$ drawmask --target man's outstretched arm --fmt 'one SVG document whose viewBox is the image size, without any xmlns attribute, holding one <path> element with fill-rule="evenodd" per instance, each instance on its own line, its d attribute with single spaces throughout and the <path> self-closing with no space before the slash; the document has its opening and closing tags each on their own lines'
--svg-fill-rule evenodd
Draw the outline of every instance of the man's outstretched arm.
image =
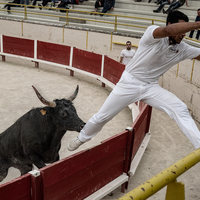
<svg viewBox="0 0 200 200">
<path fill-rule="evenodd" d="M 159 27 L 154 30 L 153 34 L 154 38 L 162 38 L 170 36 L 174 36 L 184 34 L 195 29 L 199 29 L 200 27 L 200 22 L 180 22 L 178 23 L 170 24 L 170 22 L 167 26 L 163 27 Z"/>
</svg>

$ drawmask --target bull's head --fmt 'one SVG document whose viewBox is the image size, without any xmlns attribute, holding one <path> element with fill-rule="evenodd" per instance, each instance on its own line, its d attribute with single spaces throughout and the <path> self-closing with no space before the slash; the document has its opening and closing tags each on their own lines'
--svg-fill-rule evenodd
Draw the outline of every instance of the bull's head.
<svg viewBox="0 0 200 200">
<path fill-rule="evenodd" d="M 78 84 L 77 87 L 75 91 L 71 96 L 66 99 L 61 99 L 59 100 L 57 99 L 53 101 L 48 101 L 42 97 L 40 93 L 38 91 L 34 86 L 32 86 L 36 94 L 41 102 L 46 105 L 52 108 L 51 110 L 51 114 L 54 120 L 55 125 L 59 128 L 65 130 L 76 131 L 80 132 L 80 131 L 83 127 L 85 124 L 78 116 L 72 102 L 76 97 L 78 93 L 79 88 Z"/>
</svg>

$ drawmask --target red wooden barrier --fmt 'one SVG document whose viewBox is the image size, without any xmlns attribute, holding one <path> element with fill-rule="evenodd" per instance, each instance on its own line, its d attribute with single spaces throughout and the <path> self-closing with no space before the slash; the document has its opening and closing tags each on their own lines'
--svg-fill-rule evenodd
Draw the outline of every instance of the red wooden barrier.
<svg viewBox="0 0 200 200">
<path fill-rule="evenodd" d="M 69 65 L 70 55 L 70 53 L 71 47 L 64 45 L 50 43 L 39 41 L 37 43 L 37 58 L 43 60 L 56 63 L 67 65 Z"/>
<path fill-rule="evenodd" d="M 106 79 L 114 84 L 116 84 L 119 80 L 123 71 L 124 71 L 125 67 L 125 65 L 114 60 L 106 56 L 105 57 L 104 62 L 104 66 L 103 77 L 106 78 Z"/>
<path fill-rule="evenodd" d="M 55 163 L 42 169 L 41 172 L 43 179 L 43 187 L 44 195 L 43 199 L 49 200 L 60 199 L 73 199 L 80 200 L 88 196 L 96 191 L 122 174 L 124 170 L 125 155 L 127 147 L 128 131 L 125 131 L 105 141 L 100 145 L 88 150 L 81 152 L 62 160 Z"/>
<path fill-rule="evenodd" d="M 3 52 L 6 53 L 22 56 L 33 58 L 34 58 L 34 40 L 25 39 L 12 37 L 4 36 L 3 34 Z"/>
<path fill-rule="evenodd" d="M 149 127 L 151 114 L 151 107 L 141 102 L 139 103 L 140 113 L 132 125 L 134 131 L 128 130 L 123 132 L 102 142 L 102 144 L 88 150 L 80 152 L 41 169 L 41 175 L 36 177 L 28 174 L 0 186 L 0 199 L 11 200 L 14 195 L 14 200 L 52 200 L 56 199 L 63 200 L 81 200 L 93 193 L 124 173 L 128 173 L 131 162 L 137 151 L 145 135 L 149 131 Z M 69 65 L 70 55 L 70 47 L 62 45 L 46 43 L 38 41 L 37 46 L 37 58 L 43 60 L 66 65 Z M 73 51 L 73 58 L 72 66 L 79 69 L 98 75 L 101 75 L 101 68 L 102 56 L 91 52 L 89 52 L 74 48 Z M 3 53 L 7 53 L 34 58 L 34 40 L 29 40 L 3 36 Z M 115 84 L 118 82 L 125 67 L 124 65 L 106 56 L 105 55 L 103 77 Z"/>
<path fill-rule="evenodd" d="M 75 48 L 73 50 L 73 59 L 72 66 L 81 70 L 83 70 L 97 75 L 101 75 L 101 71 L 102 55 L 96 54 L 95 53 L 82 50 Z"/>
<path fill-rule="evenodd" d="M 1 185 L 0 188 L 0 199 L 3 200 L 31 200 L 31 176 L 30 174 L 26 174 L 7 183 Z"/>
<path fill-rule="evenodd" d="M 133 131 L 133 136 L 134 138 L 132 152 L 132 158 L 134 157 L 145 135 L 145 134 L 149 132 L 150 119 L 151 115 L 152 107 L 149 106 L 145 104 L 143 104 L 143 107 L 140 106 L 141 110 L 138 116 L 135 120 L 133 124 L 132 123 Z"/>
</svg>

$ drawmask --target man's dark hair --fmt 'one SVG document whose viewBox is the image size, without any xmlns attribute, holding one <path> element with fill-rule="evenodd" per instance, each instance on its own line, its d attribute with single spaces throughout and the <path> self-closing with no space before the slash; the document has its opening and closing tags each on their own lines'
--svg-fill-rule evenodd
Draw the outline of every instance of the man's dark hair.
<svg viewBox="0 0 200 200">
<path fill-rule="evenodd" d="M 126 44 L 128 43 L 132 44 L 131 43 L 130 41 L 127 41 Z"/>
<path fill-rule="evenodd" d="M 180 20 L 184 20 L 185 22 L 189 22 L 189 20 L 188 16 L 181 12 L 177 10 L 173 10 L 169 12 L 168 16 L 167 17 L 166 24 L 167 26 L 170 21 L 171 24 L 176 23 Z"/>
<path fill-rule="evenodd" d="M 196 10 L 199 11 L 200 9 Z"/>
</svg>

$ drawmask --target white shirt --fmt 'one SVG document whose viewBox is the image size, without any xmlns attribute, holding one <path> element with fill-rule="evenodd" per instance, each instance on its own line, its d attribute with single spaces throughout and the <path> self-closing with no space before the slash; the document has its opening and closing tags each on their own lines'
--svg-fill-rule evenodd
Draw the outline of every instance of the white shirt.
<svg viewBox="0 0 200 200">
<path fill-rule="evenodd" d="M 193 47 L 189 45 L 182 41 L 180 44 L 173 45 L 169 45 L 169 37 L 163 38 L 153 38 L 153 31 L 159 26 L 153 25 L 148 27 L 146 31 L 140 40 L 138 49 L 132 60 L 127 64 L 126 69 L 128 72 L 138 79 L 148 83 L 158 81 L 159 77 L 176 64 L 186 59 L 192 59 L 200 55 L 200 48 Z"/>
<path fill-rule="evenodd" d="M 125 65 L 127 65 L 130 60 L 132 59 L 135 54 L 135 50 L 131 49 L 129 50 L 125 49 L 121 51 L 120 57 L 123 57 L 122 63 Z"/>
</svg>

